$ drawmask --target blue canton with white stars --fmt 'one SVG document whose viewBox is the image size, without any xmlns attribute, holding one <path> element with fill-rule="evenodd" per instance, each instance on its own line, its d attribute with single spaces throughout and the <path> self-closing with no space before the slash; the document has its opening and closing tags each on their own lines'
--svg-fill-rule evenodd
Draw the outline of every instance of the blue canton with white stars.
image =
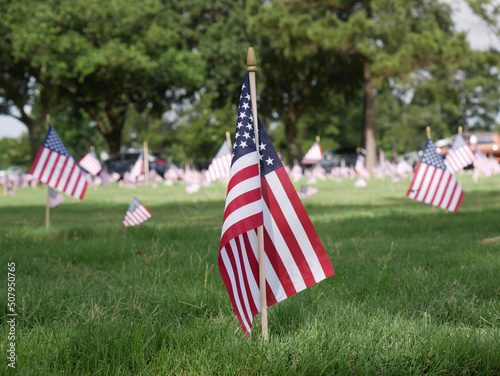
<svg viewBox="0 0 500 376">
<path fill-rule="evenodd" d="M 133 212 L 139 207 L 142 205 L 140 201 L 135 197 L 133 197 L 128 209 L 128 212 Z"/>
<path fill-rule="evenodd" d="M 249 79 L 248 73 L 244 79 L 240 99 L 237 122 L 233 146 L 233 155 L 232 164 L 241 157 L 252 152 L 256 151 L 256 143 L 255 134 L 253 126 L 253 121 Z M 273 171 L 282 166 L 282 164 L 259 118 L 259 150 L 260 156 L 261 176 Z"/>
<path fill-rule="evenodd" d="M 70 155 L 67 150 L 62 143 L 55 130 L 50 126 L 49 125 L 49 129 L 45 139 L 43 143 L 42 142 L 42 146 L 51 150 L 57 153 L 69 158 L 71 156 Z"/>
<path fill-rule="evenodd" d="M 442 156 L 437 153 L 436 150 L 435 146 L 431 140 L 427 138 L 427 141 L 423 154 L 421 158 L 421 162 L 446 171 L 446 167 L 443 160 Z"/>
<path fill-rule="evenodd" d="M 461 134 L 457 134 L 455 138 L 451 147 L 451 150 L 456 150 L 466 145 L 467 145 L 465 140 L 464 138 Z"/>
</svg>

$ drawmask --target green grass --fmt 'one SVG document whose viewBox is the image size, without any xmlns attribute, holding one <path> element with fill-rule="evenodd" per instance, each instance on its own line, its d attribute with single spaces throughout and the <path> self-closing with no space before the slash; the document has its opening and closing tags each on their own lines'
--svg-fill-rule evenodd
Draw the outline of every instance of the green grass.
<svg viewBox="0 0 500 376">
<path fill-rule="evenodd" d="M 0 374 L 43 375 L 354 375 L 500 375 L 500 242 L 481 243 L 483 239 L 500 237 L 500 175 L 474 184 L 470 176 L 458 177 L 466 193 L 459 213 L 451 213 L 405 198 L 409 180 L 396 183 L 370 180 L 366 189 L 355 189 L 353 180 L 318 182 L 319 194 L 303 201 L 337 274 L 269 309 L 270 340 L 264 343 L 260 334 L 260 316 L 255 317 L 252 337 L 247 339 L 237 322 L 216 264 L 226 188 L 219 184 L 188 197 L 182 187 L 123 189 L 113 186 L 89 190 L 82 203 L 69 199 L 51 211 L 51 229 L 45 230 L 45 188 L 22 190 L 14 197 L 0 196 L 0 350 Z M 16 262 L 17 362 L 15 371 L 7 367 L 7 262 Z M 133 193 L 154 213 L 149 221 L 133 229 L 120 226 Z"/>
</svg>

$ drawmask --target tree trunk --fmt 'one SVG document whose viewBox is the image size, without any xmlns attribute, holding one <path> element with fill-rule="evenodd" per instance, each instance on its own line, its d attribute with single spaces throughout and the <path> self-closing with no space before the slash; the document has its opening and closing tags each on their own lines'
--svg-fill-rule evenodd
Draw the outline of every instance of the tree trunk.
<svg viewBox="0 0 500 376">
<path fill-rule="evenodd" d="M 45 124 L 45 120 L 39 117 L 38 118 L 30 121 L 25 121 L 24 124 L 28 127 L 28 131 L 30 146 L 31 159 L 32 163 L 34 162 L 41 144 L 41 136 L 44 129 Z"/>
<path fill-rule="evenodd" d="M 366 169 L 371 173 L 376 165 L 377 155 L 375 137 L 375 113 L 374 108 L 375 88 L 371 79 L 371 62 L 366 58 L 363 62 L 364 84 L 364 132 L 366 155 Z"/>
<path fill-rule="evenodd" d="M 118 153 L 120 151 L 121 143 L 122 127 L 116 127 L 118 126 L 114 127 L 113 127 L 112 131 L 103 134 L 104 137 L 107 143 L 109 148 L 110 154 Z"/>
</svg>

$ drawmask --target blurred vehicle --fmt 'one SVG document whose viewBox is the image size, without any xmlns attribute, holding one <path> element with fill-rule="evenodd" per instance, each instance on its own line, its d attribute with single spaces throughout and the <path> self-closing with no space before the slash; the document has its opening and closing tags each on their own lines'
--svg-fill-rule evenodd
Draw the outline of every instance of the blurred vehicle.
<svg viewBox="0 0 500 376">
<path fill-rule="evenodd" d="M 320 163 L 320 166 L 326 170 L 326 172 L 331 172 L 332 168 L 342 166 L 343 162 L 347 168 L 352 165 L 355 165 L 357 157 L 357 147 L 340 147 L 329 150 L 323 153 L 323 159 Z"/>
<path fill-rule="evenodd" d="M 119 174 L 122 179 L 126 172 L 130 171 L 132 167 L 136 162 L 141 152 L 120 152 L 111 155 L 102 163 L 109 174 L 115 172 Z M 167 164 L 165 159 L 148 152 L 149 170 L 155 170 L 159 175 L 163 176 L 166 170 L 166 166 Z"/>
<path fill-rule="evenodd" d="M 496 132 L 469 132 L 464 134 L 464 137 L 473 151 L 475 146 L 484 154 L 488 157 L 493 155 L 500 162 L 500 133 Z M 448 138 L 436 141 L 435 144 L 437 152 L 445 157 L 454 140 L 454 136 Z"/>
</svg>

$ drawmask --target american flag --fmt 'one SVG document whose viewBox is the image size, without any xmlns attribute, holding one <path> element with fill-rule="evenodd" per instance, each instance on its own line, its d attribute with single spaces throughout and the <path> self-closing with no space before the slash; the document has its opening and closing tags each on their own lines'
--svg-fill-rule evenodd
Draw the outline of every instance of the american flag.
<svg viewBox="0 0 500 376">
<path fill-rule="evenodd" d="M 331 264 L 311 222 L 285 170 L 262 125 L 259 120 L 259 141 L 257 145 L 253 127 L 252 108 L 250 98 L 248 74 L 243 83 L 236 129 L 232 162 L 224 214 L 218 261 L 219 269 L 228 292 L 235 313 L 245 333 L 249 336 L 251 331 L 253 317 L 261 311 L 259 283 L 258 247 L 257 228 L 263 225 L 264 239 L 266 279 L 267 307 L 272 305 L 334 274 Z M 260 177 L 259 172 L 257 146 L 260 151 Z"/>
<path fill-rule="evenodd" d="M 300 188 L 298 194 L 299 198 L 301 198 L 301 199 L 309 197 L 317 193 L 318 191 L 318 189 L 313 187 L 307 186 L 300 186 Z"/>
<path fill-rule="evenodd" d="M 365 165 L 365 157 L 362 152 L 358 152 L 357 157 L 357 159 L 355 165 L 355 172 L 360 176 L 365 179 L 369 179 L 370 175 L 368 171 L 366 170 Z"/>
<path fill-rule="evenodd" d="M 129 181 L 134 182 L 135 182 L 140 175 L 144 173 L 144 156 L 143 152 L 141 152 L 131 171 L 129 178 Z"/>
<path fill-rule="evenodd" d="M 321 147 L 319 143 L 319 141 L 316 141 L 307 152 L 300 163 L 305 164 L 303 165 L 315 164 L 323 159 L 323 156 Z"/>
<path fill-rule="evenodd" d="M 474 163 L 474 168 L 481 172 L 487 177 L 491 177 L 493 174 L 493 166 L 489 159 L 478 149 L 477 148 L 475 152 Z"/>
<path fill-rule="evenodd" d="M 79 162 L 79 165 L 87 171 L 94 176 L 97 176 L 102 169 L 102 166 L 99 161 L 95 152 L 91 151 L 85 155 Z"/>
<path fill-rule="evenodd" d="M 225 140 L 214 158 L 208 168 L 205 174 L 205 181 L 208 183 L 218 180 L 227 179 L 229 176 L 229 172 L 231 164 L 232 153 L 231 148 L 227 140 Z"/>
<path fill-rule="evenodd" d="M 52 208 L 56 207 L 57 206 L 66 199 L 64 195 L 49 187 L 49 207 Z"/>
<path fill-rule="evenodd" d="M 417 165 L 411 184 L 407 193 L 409 198 L 456 212 L 459 208 L 463 197 L 463 192 L 461 187 L 457 182 L 453 174 L 446 166 L 441 155 L 436 152 L 436 148 L 431 140 L 427 138 L 427 142 L 421 159 Z"/>
<path fill-rule="evenodd" d="M 87 182 L 81 170 L 70 155 L 64 146 L 53 128 L 49 126 L 48 132 L 39 150 L 33 165 L 29 173 L 35 178 L 55 189 L 79 199 L 83 199 L 87 188 Z"/>
<path fill-rule="evenodd" d="M 455 172 L 459 171 L 468 166 L 474 163 L 474 154 L 470 148 L 467 144 L 464 138 L 461 134 L 457 134 L 447 154 L 444 162 L 451 172 Z"/>
<path fill-rule="evenodd" d="M 139 225 L 151 217 L 152 215 L 150 211 L 134 196 L 130 204 L 124 219 L 123 224 L 126 227 Z"/>
</svg>

